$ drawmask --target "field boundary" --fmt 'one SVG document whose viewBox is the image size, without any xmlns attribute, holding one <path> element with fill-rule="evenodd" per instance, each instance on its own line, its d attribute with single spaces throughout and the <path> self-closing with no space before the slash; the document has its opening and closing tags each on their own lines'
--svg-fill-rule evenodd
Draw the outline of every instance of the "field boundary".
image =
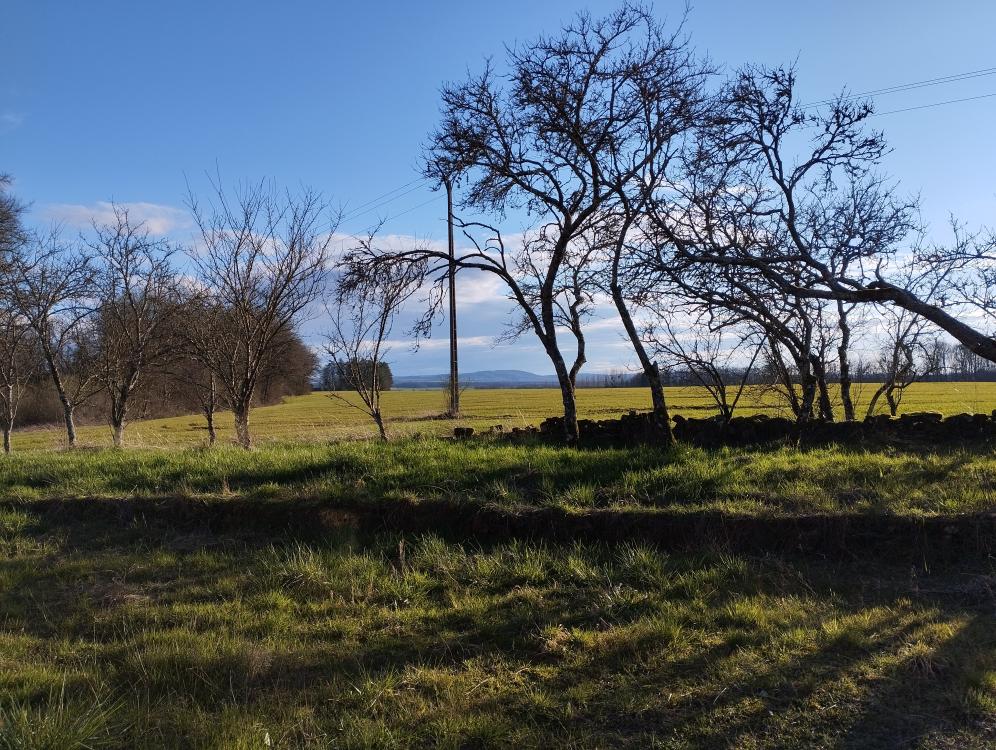
<svg viewBox="0 0 996 750">
<path fill-rule="evenodd" d="M 561 544 L 574 542 L 643 543 L 674 551 L 728 551 L 733 553 L 798 555 L 841 560 L 880 560 L 920 567 L 996 559 L 996 513 L 911 516 L 880 514 L 813 514 L 789 516 L 756 516 L 709 511 L 679 512 L 596 509 L 573 513 L 559 508 L 513 509 L 442 500 L 331 501 L 320 498 L 273 500 L 164 496 L 119 499 L 84 497 L 0 502 L 0 507 L 17 509 L 39 518 L 48 528 L 91 520 L 129 528 L 161 529 L 216 534 L 251 534 L 275 541 L 284 536 L 314 540 L 346 529 L 360 532 L 433 533 L 454 541 L 494 542 L 517 538 Z"/>
</svg>

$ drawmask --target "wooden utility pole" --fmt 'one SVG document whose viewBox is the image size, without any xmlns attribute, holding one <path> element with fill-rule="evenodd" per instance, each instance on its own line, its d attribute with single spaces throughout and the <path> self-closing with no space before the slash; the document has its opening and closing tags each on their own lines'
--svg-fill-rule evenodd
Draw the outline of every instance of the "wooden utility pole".
<svg viewBox="0 0 996 750">
<path fill-rule="evenodd" d="M 450 372 L 449 381 L 449 415 L 453 417 L 459 415 L 460 408 L 459 401 L 460 392 L 459 386 L 457 338 L 457 326 L 455 288 L 455 275 L 456 271 L 455 254 L 453 207 L 452 200 L 452 184 L 448 175 L 444 180 L 447 198 L 448 247 L 449 259 L 448 287 L 449 297 Z"/>
</svg>

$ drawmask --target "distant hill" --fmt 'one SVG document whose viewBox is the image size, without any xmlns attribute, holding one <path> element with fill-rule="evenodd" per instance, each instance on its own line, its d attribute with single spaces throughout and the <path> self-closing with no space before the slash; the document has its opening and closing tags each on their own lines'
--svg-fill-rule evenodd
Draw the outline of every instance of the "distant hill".
<svg viewBox="0 0 996 750">
<path fill-rule="evenodd" d="M 460 386 L 485 387 L 555 387 L 558 383 L 555 375 L 539 375 L 531 372 L 519 370 L 488 370 L 474 372 L 460 373 Z M 436 375 L 395 375 L 393 383 L 393 388 L 443 388 L 448 380 L 448 374 Z"/>
</svg>

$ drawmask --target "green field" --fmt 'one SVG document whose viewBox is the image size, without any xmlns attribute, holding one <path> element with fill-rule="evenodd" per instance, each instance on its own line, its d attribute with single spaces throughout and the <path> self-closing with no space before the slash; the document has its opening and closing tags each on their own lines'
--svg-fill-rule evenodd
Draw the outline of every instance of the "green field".
<svg viewBox="0 0 996 750">
<path fill-rule="evenodd" d="M 498 423 L 507 428 L 539 424 L 546 417 L 563 413 L 559 392 L 555 389 L 467 389 L 461 396 L 462 418 L 454 421 L 437 419 L 445 409 L 445 398 L 441 391 L 398 390 L 384 393 L 383 406 L 390 435 L 448 435 L 456 425 L 485 429 Z M 256 442 L 297 440 L 307 442 L 374 436 L 376 431 L 368 416 L 322 392 L 289 399 L 283 404 L 255 409 L 250 417 Z M 902 411 L 938 410 L 944 413 L 988 413 L 996 408 L 996 383 L 961 383 L 925 383 L 912 386 L 902 402 Z M 207 442 L 203 418 L 192 416 L 134 422 L 125 434 L 128 445 L 154 448 L 198 445 Z M 643 388 L 578 390 L 579 415 L 584 418 L 607 420 L 630 410 L 650 409 L 649 391 Z M 666 389 L 673 414 L 702 417 L 716 412 L 703 388 L 678 387 Z M 13 440 L 14 450 L 60 447 L 65 439 L 60 427 L 16 431 Z M 111 444 L 109 427 L 86 426 L 79 429 L 82 444 L 105 447 Z M 777 413 L 777 405 L 746 393 L 740 414 L 759 412 Z M 225 411 L 218 416 L 220 441 L 231 441 L 235 437 L 231 415 Z M 855 387 L 855 397 L 860 415 L 874 389 L 869 383 Z"/>
<path fill-rule="evenodd" d="M 204 430 L 195 416 L 133 424 L 130 449 L 60 450 L 57 429 L 20 433 L 15 454 L 0 461 L 0 748 L 505 748 L 902 748 L 982 750 L 996 746 L 996 567 L 985 537 L 933 558 L 930 538 L 918 549 L 897 549 L 893 539 L 862 536 L 863 524 L 882 517 L 905 528 L 948 528 L 996 511 L 996 457 L 990 447 L 827 447 L 578 449 L 535 442 L 509 444 L 487 436 L 466 441 L 439 440 L 455 426 L 533 425 L 558 410 L 556 391 L 466 391 L 463 420 L 438 420 L 443 398 L 436 392 L 398 391 L 386 395 L 392 442 L 336 439 L 373 435 L 363 415 L 317 393 L 253 412 L 258 448 L 204 447 Z M 672 548 L 639 536 L 609 543 L 598 524 L 572 543 L 539 525 L 497 534 L 455 522 L 455 511 L 520 521 L 550 511 L 563 521 L 694 523 L 698 536 Z M 800 546 L 737 551 L 729 537 L 742 523 L 783 528 L 816 521 L 856 535 L 843 553 L 814 552 Z M 910 391 L 906 410 L 990 411 L 996 404 L 994 384 L 929 384 Z M 581 390 L 581 416 L 601 418 L 648 406 L 644 390 Z M 677 413 L 709 413 L 695 389 L 670 390 Z M 395 523 L 422 515 L 434 523 L 429 531 L 403 531 Z M 104 428 L 88 427 L 82 439 L 94 447 L 109 444 Z"/>
</svg>

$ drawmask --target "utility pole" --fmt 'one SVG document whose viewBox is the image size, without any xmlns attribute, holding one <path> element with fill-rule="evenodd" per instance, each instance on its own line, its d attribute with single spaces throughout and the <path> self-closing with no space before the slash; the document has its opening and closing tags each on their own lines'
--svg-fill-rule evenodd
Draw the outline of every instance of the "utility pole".
<svg viewBox="0 0 996 750">
<path fill-rule="evenodd" d="M 448 175 L 443 179 L 446 190 L 447 204 L 449 270 L 448 276 L 449 306 L 450 364 L 449 389 L 449 415 L 455 418 L 460 410 L 459 397 L 458 352 L 457 347 L 457 326 L 455 288 L 455 275 L 456 271 L 452 193 L 452 184 L 450 179 Z"/>
</svg>

